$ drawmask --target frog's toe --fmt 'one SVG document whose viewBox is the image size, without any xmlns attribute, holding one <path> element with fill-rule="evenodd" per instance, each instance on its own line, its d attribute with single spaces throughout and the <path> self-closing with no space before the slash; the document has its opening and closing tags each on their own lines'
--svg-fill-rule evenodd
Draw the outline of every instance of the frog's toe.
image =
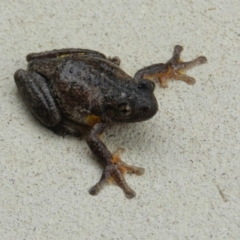
<svg viewBox="0 0 240 240">
<path fill-rule="evenodd" d="M 136 195 L 135 191 L 131 189 L 124 191 L 126 198 L 131 199 L 135 197 Z"/>
<path fill-rule="evenodd" d="M 92 195 L 97 195 L 101 189 L 102 187 L 101 188 L 99 183 L 97 183 L 97 184 L 93 186 L 93 187 L 89 189 L 89 193 Z"/>
<path fill-rule="evenodd" d="M 108 60 L 118 66 L 120 66 L 121 61 L 119 57 L 117 56 L 113 57 L 109 57 Z"/>
<path fill-rule="evenodd" d="M 179 45 L 176 45 L 174 48 L 173 55 L 171 59 L 168 61 L 179 61 L 180 59 L 180 55 L 183 50 L 183 47 Z"/>
<path fill-rule="evenodd" d="M 174 73 L 172 76 L 172 78 L 176 80 L 180 80 L 185 82 L 189 85 L 194 85 L 196 81 L 194 78 L 182 73 Z"/>
<path fill-rule="evenodd" d="M 205 56 L 201 56 L 197 58 L 199 62 L 199 64 L 203 64 L 207 62 L 207 58 Z"/>
<path fill-rule="evenodd" d="M 122 173 L 130 173 L 135 174 L 139 176 L 144 174 L 144 168 L 134 166 L 126 164 L 126 163 L 121 160 L 120 155 L 122 153 L 126 150 L 122 148 L 118 148 L 114 153 L 113 155 L 112 162 L 113 163 L 117 164 L 121 170 Z"/>
</svg>

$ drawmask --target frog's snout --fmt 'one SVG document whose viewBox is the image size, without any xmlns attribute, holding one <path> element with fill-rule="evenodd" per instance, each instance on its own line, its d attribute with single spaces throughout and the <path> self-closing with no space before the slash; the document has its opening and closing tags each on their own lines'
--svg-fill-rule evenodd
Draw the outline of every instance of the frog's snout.
<svg viewBox="0 0 240 240">
<path fill-rule="evenodd" d="M 153 101 L 152 103 L 147 106 L 145 106 L 141 107 L 140 112 L 141 110 L 142 115 L 144 118 L 144 120 L 150 119 L 151 118 L 156 114 L 158 110 L 158 106 L 157 101 Z"/>
</svg>

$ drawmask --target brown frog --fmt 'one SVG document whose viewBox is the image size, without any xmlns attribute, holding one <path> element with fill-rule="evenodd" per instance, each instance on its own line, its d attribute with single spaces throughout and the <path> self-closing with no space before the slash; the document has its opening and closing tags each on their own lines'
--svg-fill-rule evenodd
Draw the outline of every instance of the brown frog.
<svg viewBox="0 0 240 240">
<path fill-rule="evenodd" d="M 100 135 L 113 124 L 144 121 L 149 119 L 155 115 L 158 110 L 157 102 L 153 93 L 155 85 L 151 80 L 156 78 L 159 79 L 161 87 L 167 87 L 167 81 L 170 79 L 182 80 L 189 84 L 195 84 L 195 79 L 183 73 L 184 70 L 207 61 L 205 57 L 201 56 L 189 62 L 182 62 L 180 59 L 180 54 L 183 48 L 180 46 L 175 46 L 172 58 L 165 64 L 155 64 L 144 68 L 138 71 L 133 78 L 128 75 L 119 67 L 120 61 L 119 57 L 108 58 L 103 54 L 96 51 L 81 49 L 63 49 L 31 54 L 27 55 L 28 67 L 27 71 L 21 70 L 17 70 L 14 76 L 17 86 L 24 101 L 35 117 L 44 125 L 55 132 L 61 134 L 71 134 L 75 136 L 85 136 L 86 141 L 91 150 L 99 159 L 104 165 L 104 170 L 99 182 L 89 190 L 90 194 L 96 195 L 108 180 L 112 179 L 124 191 L 126 198 L 132 198 L 137 194 L 129 187 L 124 178 L 123 173 L 128 172 L 140 175 L 144 174 L 144 169 L 137 167 L 128 165 L 121 160 L 119 156 L 119 151 L 112 154 L 101 140 Z"/>
</svg>

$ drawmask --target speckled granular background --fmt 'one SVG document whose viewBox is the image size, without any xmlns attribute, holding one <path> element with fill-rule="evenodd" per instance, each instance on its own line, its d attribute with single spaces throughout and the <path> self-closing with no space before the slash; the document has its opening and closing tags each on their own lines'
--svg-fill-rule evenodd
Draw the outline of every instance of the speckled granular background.
<svg viewBox="0 0 240 240">
<path fill-rule="evenodd" d="M 165 1 L 161 0 L 143 1 L 99 1 L 94 0 L 82 1 L 73 0 L 63 1 L 1 0 L 0 13 L 0 49 L 0 125 L 0 239 L 105 239 L 219 239 L 236 240 L 240 239 L 240 132 L 240 62 L 239 58 L 240 46 L 240 7 L 239 0 L 225 1 Z M 125 162 L 145 167 L 145 174 L 141 177 L 127 176 L 127 181 L 137 193 L 137 197 L 129 201 L 118 187 L 108 186 L 97 196 L 93 197 L 88 194 L 88 189 L 99 180 L 102 171 L 84 141 L 80 141 L 72 137 L 59 137 L 39 124 L 26 108 L 19 95 L 13 79 L 14 72 L 20 68 L 26 68 L 25 54 L 33 52 L 69 47 L 86 48 L 101 51 L 110 56 L 119 56 L 122 61 L 121 67 L 131 75 L 144 66 L 170 59 L 175 44 L 184 45 L 183 59 L 190 60 L 199 55 L 207 56 L 208 64 L 192 69 L 189 74 L 196 77 L 197 82 L 193 87 L 181 82 L 170 82 L 167 90 L 157 86 L 155 92 L 159 105 L 159 113 L 149 121 L 111 128 L 104 136 L 104 141 L 112 152 L 121 146 L 127 150 L 122 156 Z"/>
</svg>

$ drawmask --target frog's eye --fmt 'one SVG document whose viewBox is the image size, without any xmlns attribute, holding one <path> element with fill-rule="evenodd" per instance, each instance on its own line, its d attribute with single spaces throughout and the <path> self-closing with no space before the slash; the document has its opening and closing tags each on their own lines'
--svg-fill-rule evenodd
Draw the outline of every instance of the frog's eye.
<svg viewBox="0 0 240 240">
<path fill-rule="evenodd" d="M 155 83 L 151 81 L 149 81 L 149 82 L 151 86 L 152 91 L 154 91 L 155 87 Z"/>
<path fill-rule="evenodd" d="M 131 115 L 132 111 L 132 107 L 125 103 L 121 104 L 118 106 L 118 111 L 119 115 L 123 117 L 127 117 Z"/>
<path fill-rule="evenodd" d="M 149 80 L 147 80 L 143 79 L 143 80 L 139 82 L 138 87 L 140 89 L 146 90 L 147 89 L 153 91 L 154 91 L 155 87 L 155 83 Z"/>
</svg>

